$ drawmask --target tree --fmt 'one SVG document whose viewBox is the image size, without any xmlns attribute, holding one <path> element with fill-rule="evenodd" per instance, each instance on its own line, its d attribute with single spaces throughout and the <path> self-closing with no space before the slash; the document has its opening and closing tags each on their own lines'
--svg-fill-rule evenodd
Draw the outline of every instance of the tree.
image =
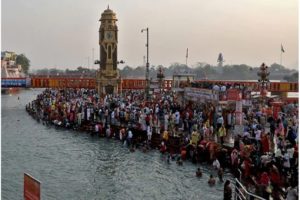
<svg viewBox="0 0 300 200">
<path fill-rule="evenodd" d="M 30 65 L 30 60 L 23 54 L 21 54 L 17 56 L 16 59 L 16 63 L 17 65 L 21 65 L 22 69 L 25 74 L 28 74 L 29 69 Z"/>
<path fill-rule="evenodd" d="M 269 71 L 270 70 L 272 72 L 282 72 L 287 70 L 285 69 L 284 66 L 281 65 L 276 63 L 273 63 L 270 67 Z"/>
<path fill-rule="evenodd" d="M 289 82 L 298 82 L 298 77 L 299 73 L 297 72 L 296 72 L 291 75 L 287 75 L 283 77 L 283 79 Z"/>
<path fill-rule="evenodd" d="M 120 69 L 120 73 L 123 78 L 126 77 L 130 76 L 131 75 L 132 75 L 133 70 L 130 66 L 126 65 L 121 71 Z"/>
<path fill-rule="evenodd" d="M 44 69 L 40 69 L 36 70 L 36 74 L 39 75 L 48 75 L 49 73 L 49 69 L 45 68 Z"/>
</svg>

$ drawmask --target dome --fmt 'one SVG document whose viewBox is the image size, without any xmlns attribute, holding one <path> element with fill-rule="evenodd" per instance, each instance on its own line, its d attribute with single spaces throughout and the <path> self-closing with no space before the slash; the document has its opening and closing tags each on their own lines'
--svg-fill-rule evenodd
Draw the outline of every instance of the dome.
<svg viewBox="0 0 300 200">
<path fill-rule="evenodd" d="M 115 20 L 117 21 L 116 15 L 110 8 L 109 10 L 109 5 L 108 7 L 101 15 L 101 17 L 99 21 L 110 20 Z"/>
</svg>

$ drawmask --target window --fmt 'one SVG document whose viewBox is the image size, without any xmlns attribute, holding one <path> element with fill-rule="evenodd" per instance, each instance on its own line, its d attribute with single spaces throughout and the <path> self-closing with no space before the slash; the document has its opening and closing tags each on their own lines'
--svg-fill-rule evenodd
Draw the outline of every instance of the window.
<svg viewBox="0 0 300 200">
<path fill-rule="evenodd" d="M 111 59 L 111 45 L 108 45 L 108 59 Z"/>
</svg>

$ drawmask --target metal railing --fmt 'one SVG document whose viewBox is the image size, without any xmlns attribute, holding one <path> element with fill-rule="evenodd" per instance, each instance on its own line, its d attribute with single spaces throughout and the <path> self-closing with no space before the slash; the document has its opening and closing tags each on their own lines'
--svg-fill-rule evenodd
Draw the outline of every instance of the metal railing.
<svg viewBox="0 0 300 200">
<path fill-rule="evenodd" d="M 234 200 L 267 200 L 263 198 L 252 193 L 247 191 L 247 190 L 240 181 L 236 178 L 235 179 L 235 190 L 234 188 L 235 193 Z"/>
</svg>

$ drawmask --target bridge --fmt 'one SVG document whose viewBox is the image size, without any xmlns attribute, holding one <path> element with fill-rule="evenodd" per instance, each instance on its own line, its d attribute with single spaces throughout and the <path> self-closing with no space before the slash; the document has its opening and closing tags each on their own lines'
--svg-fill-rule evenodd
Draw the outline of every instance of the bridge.
<svg viewBox="0 0 300 200">
<path fill-rule="evenodd" d="M 14 87 L 25 88 L 83 88 L 94 89 L 96 85 L 96 79 L 91 77 L 90 78 L 86 77 L 83 78 L 79 77 L 59 77 L 61 76 L 53 77 L 47 77 L 39 76 L 41 77 L 21 78 L 1 78 L 1 88 L 10 88 Z M 259 87 L 257 82 L 253 81 L 237 81 L 229 80 L 231 81 L 223 80 L 197 80 L 192 83 L 192 87 L 198 87 L 200 88 L 208 84 L 234 85 L 239 85 L 245 87 L 250 87 L 252 91 L 259 91 Z M 268 91 L 273 93 L 280 92 L 298 92 L 298 82 L 270 82 L 270 85 Z M 146 83 L 146 79 L 121 79 L 119 87 L 123 90 L 140 90 L 145 89 Z M 165 89 L 170 90 L 172 87 L 173 80 L 164 80 L 163 85 Z"/>
</svg>

